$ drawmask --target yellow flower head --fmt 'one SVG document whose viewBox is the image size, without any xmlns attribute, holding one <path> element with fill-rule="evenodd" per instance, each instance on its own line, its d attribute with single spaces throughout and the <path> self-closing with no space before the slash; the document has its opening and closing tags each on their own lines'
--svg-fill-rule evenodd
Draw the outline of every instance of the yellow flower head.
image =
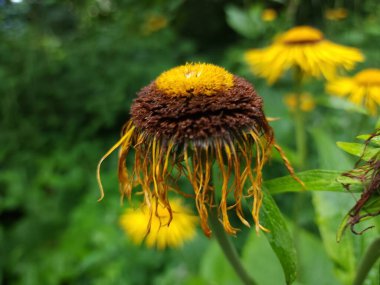
<svg viewBox="0 0 380 285">
<path fill-rule="evenodd" d="M 347 96 L 349 100 L 355 104 L 360 105 L 365 107 L 369 110 L 372 115 L 376 115 L 378 107 L 380 104 L 380 69 L 366 69 L 356 74 L 354 77 L 346 77 L 335 80 L 328 83 L 326 88 L 328 92 L 334 95 L 343 97 Z"/>
<path fill-rule="evenodd" d="M 334 9 L 327 9 L 324 14 L 325 18 L 332 21 L 336 21 L 345 19 L 348 15 L 348 13 L 347 9 L 343 8 L 336 8 Z"/>
<path fill-rule="evenodd" d="M 184 242 L 193 239 L 196 234 L 196 225 L 197 221 L 196 217 L 190 214 L 187 208 L 183 206 L 180 200 L 171 200 L 170 203 L 172 211 L 170 216 L 168 212 L 163 205 L 154 201 L 150 209 L 146 204 L 137 209 L 127 209 L 120 218 L 120 224 L 122 228 L 135 244 L 140 245 L 144 240 L 148 247 L 155 247 L 159 249 L 163 249 L 167 247 L 176 248 L 182 246 Z M 156 208 L 156 214 L 152 215 L 151 210 Z"/>
<path fill-rule="evenodd" d="M 278 80 L 283 73 L 291 68 L 298 68 L 304 76 L 320 77 L 322 76 L 328 79 L 335 78 L 337 68 L 342 67 L 346 69 L 352 69 L 356 62 L 360 62 L 364 60 L 363 56 L 358 49 L 343 46 L 335 44 L 325 39 L 323 33 L 316 29 L 308 26 L 300 26 L 291 29 L 281 35 L 268 48 L 250 50 L 246 52 L 245 58 L 253 73 L 266 79 L 271 84 Z"/>
<path fill-rule="evenodd" d="M 259 222 L 259 212 L 262 201 L 262 170 L 273 145 L 279 150 L 290 172 L 293 173 L 291 166 L 275 143 L 272 129 L 269 125 L 263 111 L 263 103 L 251 84 L 245 80 L 229 73 L 222 68 L 209 64 L 198 63 L 180 66 L 163 73 L 153 82 L 140 91 L 131 108 L 131 118 L 123 128 L 122 137 L 103 157 L 98 166 L 98 178 L 103 198 L 103 189 L 100 182 L 100 166 L 103 160 L 120 146 L 118 173 L 122 196 L 131 197 L 134 186 L 140 185 L 144 199 L 143 203 L 149 210 L 150 216 L 159 215 L 154 207 L 155 203 L 162 205 L 170 219 L 174 219 L 172 203 L 168 199 L 169 192 L 177 192 L 194 199 L 204 233 L 209 236 L 211 232 L 208 223 L 209 207 L 215 207 L 226 231 L 233 235 L 238 230 L 230 224 L 228 212 L 234 210 L 242 223 L 249 227 L 249 223 L 243 214 L 242 201 L 246 198 L 253 197 L 251 213 L 257 229 L 262 228 Z M 184 192 L 179 187 L 177 181 L 180 176 L 186 176 L 192 187 L 192 193 Z M 218 167 L 222 184 L 221 189 L 215 189 L 211 180 L 212 170 Z M 133 148 L 134 164 L 130 171 L 126 166 L 124 160 Z M 214 191 L 220 191 L 220 199 L 216 201 Z M 235 200 L 231 205 L 227 203 L 230 198 Z"/>
<path fill-rule="evenodd" d="M 211 64 L 204 64 L 188 64 L 171 69 L 161 74 L 156 80 L 157 88 L 163 91 L 167 95 L 175 97 L 176 96 L 193 95 L 191 96 L 202 95 L 212 95 L 230 89 L 233 85 L 233 75 L 222 68 Z"/>
<path fill-rule="evenodd" d="M 313 110 L 315 107 L 315 101 L 313 97 L 310 93 L 306 92 L 305 92 L 301 94 L 300 99 L 300 109 L 305 112 L 309 112 Z M 284 101 L 291 111 L 295 111 L 297 101 L 297 97 L 296 94 L 290 94 L 286 96 L 285 95 Z"/>
<path fill-rule="evenodd" d="M 261 15 L 261 19 L 266 22 L 270 22 L 276 19 L 277 18 L 277 14 L 276 10 L 268 8 L 269 9 L 264 9 Z"/>
</svg>

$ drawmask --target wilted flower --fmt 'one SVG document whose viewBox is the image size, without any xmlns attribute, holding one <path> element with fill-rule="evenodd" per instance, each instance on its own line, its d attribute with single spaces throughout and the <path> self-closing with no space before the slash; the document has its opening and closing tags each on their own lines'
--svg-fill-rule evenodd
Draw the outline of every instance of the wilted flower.
<svg viewBox="0 0 380 285">
<path fill-rule="evenodd" d="M 335 80 L 328 83 L 326 88 L 328 92 L 334 95 L 343 97 L 347 96 L 349 100 L 355 104 L 363 106 L 367 108 L 373 115 L 377 114 L 377 110 L 380 103 L 380 69 L 365 69 L 358 73 L 352 77 L 346 77 Z"/>
<path fill-rule="evenodd" d="M 348 13 L 347 9 L 343 8 L 336 8 L 334 9 L 327 9 L 324 14 L 325 18 L 332 21 L 336 21 L 345 19 L 348 15 Z"/>
<path fill-rule="evenodd" d="M 146 245 L 149 247 L 157 247 L 159 250 L 168 247 L 174 248 L 182 246 L 184 242 L 193 239 L 196 233 L 196 225 L 197 221 L 196 217 L 190 214 L 188 209 L 184 207 L 181 201 L 177 199 L 175 200 L 170 200 L 172 214 L 170 215 L 164 206 L 154 200 L 152 207 L 156 210 L 156 214 L 151 215 L 149 207 L 144 204 L 141 208 L 133 209 L 129 208 L 124 212 L 120 218 L 120 224 L 123 229 L 132 240 L 135 243 L 139 245 L 145 240 Z M 147 235 L 147 227 L 150 223 L 150 231 Z"/>
<path fill-rule="evenodd" d="M 343 229 L 338 234 L 338 240 L 340 240 L 341 235 L 344 233 L 345 229 L 349 226 L 354 234 L 361 234 L 366 230 L 373 227 L 367 228 L 360 232 L 355 231 L 355 226 L 363 220 L 380 215 L 380 194 L 379 196 L 380 183 L 380 129 L 377 129 L 376 132 L 369 136 L 366 140 L 364 150 L 361 157 L 353 170 L 352 170 L 341 175 L 352 179 L 352 182 L 346 183 L 342 183 L 347 190 L 350 190 L 353 184 L 361 183 L 363 187 L 363 192 L 353 208 L 349 212 L 344 221 Z M 374 154 L 368 159 L 366 150 L 373 141 L 378 146 L 374 150 L 378 149 L 378 151 L 372 151 Z"/>
<path fill-rule="evenodd" d="M 306 76 L 332 78 L 335 76 L 337 68 L 342 67 L 346 69 L 352 69 L 356 62 L 360 62 L 364 60 L 363 56 L 358 49 L 338 45 L 325 39 L 322 32 L 314 28 L 307 26 L 300 26 L 291 29 L 277 37 L 273 44 L 266 48 L 249 50 L 245 55 L 245 59 L 250 66 L 253 73 L 266 79 L 271 84 L 278 80 L 281 75 L 287 70 L 291 68 L 298 68 L 302 74 Z"/>
<path fill-rule="evenodd" d="M 252 215 L 258 230 L 261 226 L 259 222 L 259 211 L 262 201 L 262 168 L 270 153 L 272 146 L 279 147 L 275 145 L 272 129 L 269 125 L 263 112 L 262 100 L 249 82 L 231 74 L 222 68 L 211 64 L 187 64 L 169 70 L 163 73 L 153 82 L 140 91 L 131 108 L 131 118 L 124 127 L 121 138 L 101 160 L 98 166 L 98 178 L 100 183 L 99 168 L 103 160 L 113 151 L 120 146 L 118 174 L 122 196 L 131 197 L 133 186 L 140 185 L 144 199 L 143 203 L 151 216 L 155 214 L 155 203 L 164 207 L 170 217 L 168 223 L 173 219 L 173 208 L 168 196 L 170 190 L 194 198 L 203 230 L 207 236 L 211 234 L 207 221 L 210 207 L 218 207 L 218 214 L 227 233 L 235 234 L 237 229 L 229 223 L 228 211 L 234 209 L 242 223 L 249 227 L 249 222 L 243 217 L 242 200 L 246 197 L 253 197 Z M 220 201 L 214 201 L 214 191 L 218 191 L 212 183 L 212 170 L 215 166 L 219 169 L 222 183 Z M 192 186 L 194 193 L 190 195 L 179 189 L 177 181 L 182 175 L 188 178 Z M 134 156 L 133 171 L 126 168 L 125 159 L 132 148 Z M 226 205 L 229 197 L 234 198 L 234 205 Z M 293 173 L 288 161 L 284 158 L 286 166 Z M 103 190 L 100 184 L 102 195 Z"/>
<path fill-rule="evenodd" d="M 315 101 L 313 97 L 310 93 L 306 92 L 303 92 L 300 96 L 300 110 L 305 111 L 303 112 L 308 112 L 312 111 L 315 107 Z M 296 109 L 297 102 L 297 98 L 296 94 L 289 94 L 284 97 L 284 101 L 291 111 L 295 111 Z"/>
<path fill-rule="evenodd" d="M 276 10 L 268 8 L 269 9 L 264 9 L 261 15 L 261 19 L 266 22 L 270 22 L 276 19 L 277 18 L 277 14 Z"/>
</svg>

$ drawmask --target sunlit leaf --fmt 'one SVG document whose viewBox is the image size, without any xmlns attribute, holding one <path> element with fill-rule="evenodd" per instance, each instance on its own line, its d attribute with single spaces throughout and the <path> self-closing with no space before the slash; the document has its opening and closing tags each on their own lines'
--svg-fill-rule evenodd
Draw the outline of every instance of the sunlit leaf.
<svg viewBox="0 0 380 285">
<path fill-rule="evenodd" d="M 336 142 L 337 146 L 348 153 L 357 156 L 366 161 L 367 161 L 375 156 L 379 154 L 380 150 L 378 148 L 370 147 L 372 146 L 357 143 L 341 142 Z"/>
<path fill-rule="evenodd" d="M 373 143 L 379 146 L 380 146 L 380 136 L 375 136 L 373 137 L 372 137 L 370 141 L 372 142 L 370 143 Z M 370 135 L 361 135 L 356 137 L 359 139 L 366 140 L 370 138 L 372 136 Z"/>
<path fill-rule="evenodd" d="M 297 177 L 300 178 L 305 185 L 305 189 L 303 189 L 302 185 L 295 180 L 292 176 L 286 176 L 265 181 L 264 184 L 265 186 L 271 194 L 275 194 L 285 192 L 313 191 L 325 191 L 340 192 L 344 192 L 344 187 L 342 186 L 342 182 L 346 181 L 344 177 L 341 176 L 342 172 L 341 171 L 327 170 L 320 170 L 311 170 L 297 173 Z M 360 187 L 353 186 L 351 190 L 354 192 L 361 191 Z"/>
</svg>

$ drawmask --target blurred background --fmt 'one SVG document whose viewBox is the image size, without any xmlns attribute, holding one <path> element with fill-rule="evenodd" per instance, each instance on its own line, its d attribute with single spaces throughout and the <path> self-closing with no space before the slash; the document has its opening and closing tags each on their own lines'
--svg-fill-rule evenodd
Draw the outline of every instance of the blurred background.
<svg viewBox="0 0 380 285">
<path fill-rule="evenodd" d="M 357 70 L 369 67 L 380 67 L 380 6 L 377 0 L 317 0 L 311 1 L 291 0 L 261 1 L 239 0 L 44 0 L 0 0 L 0 160 L 0 284 L 240 284 L 215 243 L 201 234 L 180 249 L 156 250 L 134 245 L 119 226 L 119 216 L 129 203 L 120 206 L 116 168 L 117 154 L 105 162 L 102 175 L 107 197 L 100 203 L 96 202 L 99 196 L 95 173 L 96 165 L 101 156 L 118 140 L 121 128 L 128 119 L 130 105 L 138 90 L 152 81 L 163 71 L 186 62 L 207 62 L 223 66 L 228 70 L 251 81 L 264 99 L 266 116 L 282 118 L 272 123 L 278 142 L 286 149 L 290 159 L 295 145 L 291 112 L 283 97 L 291 91 L 290 74 L 270 88 L 263 80 L 252 76 L 242 57 L 246 49 L 262 47 L 270 43 L 275 35 L 295 25 L 311 25 L 323 31 L 328 39 L 341 44 L 360 48 L 367 58 L 366 62 L 358 65 Z M 353 167 L 355 159 L 336 148 L 335 142 L 339 140 L 352 141 L 359 134 L 373 131 L 377 118 L 348 103 L 343 104 L 325 93 L 322 80 L 309 82 L 308 88 L 317 103 L 307 118 L 309 150 L 308 168 L 346 170 Z M 342 268 L 322 239 L 315 209 L 318 199 L 309 196 L 297 206 L 297 222 L 302 228 L 304 255 L 298 284 L 345 284 L 338 274 L 351 274 L 352 268 Z M 261 284 L 283 284 L 264 277 L 282 273 L 266 242 L 259 238 L 250 243 L 251 235 L 244 231 L 234 241 L 244 257 L 246 264 L 263 276 Z M 275 198 L 285 216 L 291 218 L 294 214 L 294 194 L 282 194 Z M 274 162 L 266 171 L 265 178 L 277 177 L 287 173 Z M 348 206 L 338 213 L 338 220 L 354 203 L 353 198 L 348 196 Z M 333 209 L 341 206 L 331 201 Z M 341 273 L 334 269 L 337 263 L 340 267 Z"/>
</svg>

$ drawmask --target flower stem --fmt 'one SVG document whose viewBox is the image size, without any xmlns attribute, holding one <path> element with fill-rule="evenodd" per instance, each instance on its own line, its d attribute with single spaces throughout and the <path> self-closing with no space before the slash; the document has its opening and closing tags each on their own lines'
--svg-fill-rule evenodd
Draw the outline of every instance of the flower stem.
<svg viewBox="0 0 380 285">
<path fill-rule="evenodd" d="M 302 94 L 301 90 L 302 80 L 302 72 L 298 67 L 295 71 L 295 94 L 296 98 L 295 117 L 295 123 L 296 143 L 298 160 L 298 164 L 299 170 L 303 170 L 305 166 L 306 155 L 307 153 L 306 137 L 305 120 L 304 113 L 301 108 L 301 99 Z"/>
<path fill-rule="evenodd" d="M 359 285 L 363 284 L 370 270 L 373 266 L 380 256 L 380 238 L 376 238 L 371 244 L 368 248 L 359 266 L 353 285 Z"/>
<path fill-rule="evenodd" d="M 245 285 L 253 285 L 257 284 L 251 279 L 241 262 L 236 249 L 227 235 L 223 227 L 218 218 L 217 208 L 214 207 L 210 212 L 209 219 L 210 225 L 212 229 L 212 233 L 218 242 L 224 254 L 234 269 L 238 276 Z"/>
</svg>

